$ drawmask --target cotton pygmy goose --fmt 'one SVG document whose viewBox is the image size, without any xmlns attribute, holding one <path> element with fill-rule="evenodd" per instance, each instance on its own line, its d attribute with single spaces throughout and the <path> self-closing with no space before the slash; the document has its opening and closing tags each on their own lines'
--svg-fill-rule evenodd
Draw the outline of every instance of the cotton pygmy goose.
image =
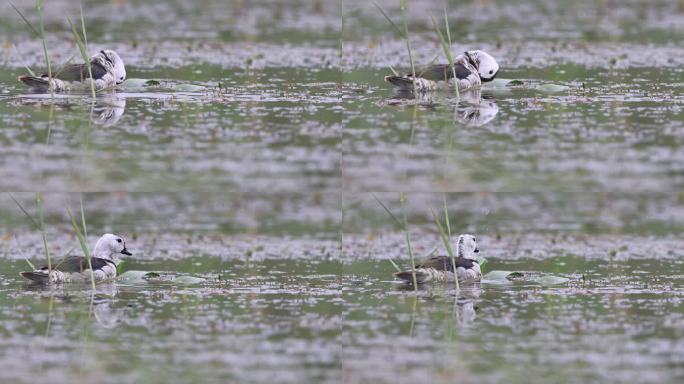
<svg viewBox="0 0 684 384">
<path fill-rule="evenodd" d="M 91 87 L 90 82 L 94 81 L 96 90 L 100 90 L 112 87 L 122 83 L 126 77 L 126 71 L 122 60 L 117 53 L 112 50 L 102 50 L 93 56 L 90 61 L 92 74 L 92 80 L 86 64 L 74 64 L 68 65 L 52 74 L 52 79 L 49 79 L 48 74 L 43 74 L 39 77 L 27 75 L 17 78 L 22 82 L 35 90 L 43 92 L 48 91 L 51 83 L 53 91 L 59 92 L 80 88 L 87 89 Z"/>
<path fill-rule="evenodd" d="M 473 50 L 465 52 L 454 59 L 454 69 L 448 64 L 438 64 L 432 65 L 422 70 L 416 71 L 415 88 L 416 92 L 423 92 L 432 91 L 443 87 L 448 89 L 452 89 L 457 86 L 460 91 L 478 87 L 483 83 L 494 80 L 499 70 L 499 65 L 493 57 L 484 51 L 478 50 Z M 400 91 L 414 91 L 413 74 L 407 74 L 398 76 L 386 76 L 384 79 L 395 86 Z"/>
<path fill-rule="evenodd" d="M 92 271 L 85 256 L 71 256 L 65 258 L 52 267 L 52 271 L 49 272 L 48 267 L 44 266 L 33 271 L 19 273 L 23 277 L 36 283 L 61 283 L 77 281 L 90 281 L 91 271 L 95 281 L 100 281 L 110 279 L 116 277 L 117 272 L 116 265 L 119 255 L 132 255 L 127 249 L 123 238 L 113 234 L 105 234 L 96 243 L 91 259 Z"/>
<path fill-rule="evenodd" d="M 416 280 L 418 284 L 434 281 L 454 281 L 455 276 L 458 276 L 459 281 L 475 281 L 481 279 L 481 269 L 475 255 L 480 252 L 477 246 L 475 235 L 463 234 L 458 237 L 456 248 L 457 258 L 455 258 L 456 270 L 455 275 L 451 257 L 447 256 L 439 256 L 431 258 L 422 263 L 415 266 Z M 394 276 L 407 282 L 411 283 L 413 280 L 413 274 L 411 270 L 399 272 L 394 274 Z"/>
</svg>

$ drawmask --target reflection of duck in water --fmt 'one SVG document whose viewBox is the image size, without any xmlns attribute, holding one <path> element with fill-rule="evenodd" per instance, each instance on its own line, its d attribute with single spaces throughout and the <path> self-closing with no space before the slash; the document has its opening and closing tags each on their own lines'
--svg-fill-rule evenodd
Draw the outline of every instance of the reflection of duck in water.
<svg viewBox="0 0 684 384">
<path fill-rule="evenodd" d="M 91 120 L 94 124 L 106 126 L 111 126 L 117 123 L 124 113 L 126 105 L 126 99 L 113 93 L 98 95 L 94 104 L 90 105 L 86 103 L 87 99 L 72 96 L 60 95 L 55 95 L 54 99 L 47 95 L 42 94 L 22 95 L 19 98 L 20 103 L 24 105 L 36 105 L 40 107 L 48 106 L 57 110 L 70 111 L 74 110 L 74 106 L 79 104 L 88 109 L 91 116 Z M 78 102 L 74 104 L 74 99 Z"/>
<path fill-rule="evenodd" d="M 472 97 L 464 97 L 456 103 L 455 114 L 456 118 L 469 126 L 478 127 L 486 124 L 495 118 L 499 111 L 499 108 L 494 99 L 486 97 L 480 97 L 480 93 L 478 89 L 477 91 L 466 93 L 462 96 L 474 96 Z"/>
<path fill-rule="evenodd" d="M 475 89 L 461 93 L 459 98 L 447 98 L 437 95 L 433 92 L 420 92 L 415 95 L 410 91 L 398 89 L 394 92 L 394 97 L 386 101 L 387 105 L 397 106 L 406 105 L 417 105 L 430 110 L 435 110 L 441 104 L 447 104 L 454 108 L 455 120 L 460 121 L 469 126 L 478 127 L 486 124 L 495 118 L 499 111 L 499 108 L 494 98 L 490 95 L 482 96 L 480 89 Z"/>
<path fill-rule="evenodd" d="M 484 82 L 492 81 L 496 76 L 499 69 L 499 65 L 493 57 L 484 51 L 478 50 L 474 50 L 465 52 L 454 59 L 454 66 L 452 67 L 448 64 L 440 64 L 432 65 L 420 71 L 416 71 L 415 88 L 416 92 L 427 92 L 436 90 L 439 88 L 453 89 L 456 85 L 460 91 L 478 87 Z M 412 92 L 414 89 L 414 79 L 411 73 L 397 76 L 386 76 L 384 80 L 394 85 L 397 89 Z"/>
<path fill-rule="evenodd" d="M 456 249 L 457 258 L 455 258 L 456 274 L 454 274 L 454 267 L 451 257 L 447 256 L 439 256 L 431 258 L 424 262 L 415 266 L 416 282 L 419 284 L 434 281 L 454 281 L 456 275 L 460 281 L 478 281 L 481 277 L 481 270 L 478 262 L 475 257 L 479 250 L 474 236 L 467 234 L 461 234 L 458 239 Z M 408 270 L 401 272 L 395 273 L 394 276 L 409 283 L 413 282 L 413 274 L 412 270 Z"/>
<path fill-rule="evenodd" d="M 125 98 L 121 97 L 117 97 L 113 95 L 102 98 L 98 98 L 98 100 L 94 106 L 91 113 L 91 119 L 94 124 L 106 126 L 111 126 L 118 122 L 125 110 L 126 102 Z"/>
</svg>

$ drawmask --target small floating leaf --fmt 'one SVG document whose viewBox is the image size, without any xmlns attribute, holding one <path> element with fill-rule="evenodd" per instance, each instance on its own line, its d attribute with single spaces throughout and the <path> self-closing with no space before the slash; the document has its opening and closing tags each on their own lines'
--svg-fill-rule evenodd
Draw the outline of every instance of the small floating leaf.
<svg viewBox="0 0 684 384">
<path fill-rule="evenodd" d="M 520 86 L 525 84 L 522 80 L 512 79 L 506 79 L 498 78 L 482 85 L 485 87 L 490 88 L 501 89 L 505 89 L 511 86 Z"/>
<path fill-rule="evenodd" d="M 485 266 L 487 262 L 487 261 L 484 257 L 480 256 L 476 257 L 477 260 L 481 270 L 484 270 Z"/>
<path fill-rule="evenodd" d="M 146 281 L 152 279 L 159 278 L 160 274 L 156 272 L 152 271 L 127 271 L 118 277 L 120 280 L 130 282 L 136 282 Z"/>
<path fill-rule="evenodd" d="M 161 84 L 160 82 L 156 80 L 150 79 L 145 82 L 145 86 L 159 86 Z"/>
<path fill-rule="evenodd" d="M 524 273 L 513 271 L 509 271 L 495 270 L 490 272 L 483 276 L 483 279 L 487 280 L 498 281 L 507 281 L 518 280 L 524 277 Z"/>
<path fill-rule="evenodd" d="M 124 89 L 134 89 L 143 88 L 148 85 L 146 84 L 150 81 L 154 81 L 155 80 L 145 79 L 134 78 L 130 78 L 128 79 L 127 79 L 121 84 L 117 87 Z"/>
<path fill-rule="evenodd" d="M 116 267 L 117 275 L 119 275 L 123 274 L 123 267 L 125 263 L 123 260 L 119 260 L 116 264 Z"/>
</svg>

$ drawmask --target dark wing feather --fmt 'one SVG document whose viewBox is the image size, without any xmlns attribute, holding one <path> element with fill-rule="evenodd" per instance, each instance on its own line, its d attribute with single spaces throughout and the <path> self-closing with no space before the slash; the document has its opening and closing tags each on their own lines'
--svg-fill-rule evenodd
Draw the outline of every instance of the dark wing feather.
<svg viewBox="0 0 684 384">
<path fill-rule="evenodd" d="M 448 256 L 437 256 L 431 258 L 427 260 L 423 263 L 416 265 L 416 268 L 432 268 L 437 270 L 448 271 L 453 271 L 451 258 Z M 461 257 L 456 257 L 456 268 L 462 267 L 466 269 L 472 268 L 477 261 L 472 260 Z"/>
<path fill-rule="evenodd" d="M 416 265 L 416 268 L 432 268 L 438 270 L 451 270 L 451 259 L 447 256 L 437 256 L 431 258 L 420 264 Z"/>
<path fill-rule="evenodd" d="M 81 272 L 85 270 L 89 269 L 87 258 L 83 256 L 70 256 L 61 260 L 58 264 L 52 268 L 63 272 Z M 92 257 L 91 261 L 93 269 L 96 270 L 104 267 L 107 263 L 111 263 L 111 261 L 99 258 Z M 44 266 L 40 269 L 47 270 L 48 266 Z"/>
<path fill-rule="evenodd" d="M 67 81 L 81 81 L 89 77 L 88 67 L 84 64 L 71 64 L 67 65 L 58 71 L 54 76 L 59 79 Z M 91 64 L 91 68 L 94 79 L 98 79 L 103 77 L 108 71 L 97 61 L 93 61 Z M 43 76 L 47 76 L 45 73 Z"/>
<path fill-rule="evenodd" d="M 451 68 L 448 64 L 437 64 L 435 65 L 431 65 L 416 75 L 420 77 L 435 81 L 446 81 L 449 79 L 453 78 L 453 72 Z M 456 75 L 457 79 L 464 79 L 471 75 L 473 72 L 466 68 L 463 64 L 459 63 L 455 63 Z"/>
</svg>

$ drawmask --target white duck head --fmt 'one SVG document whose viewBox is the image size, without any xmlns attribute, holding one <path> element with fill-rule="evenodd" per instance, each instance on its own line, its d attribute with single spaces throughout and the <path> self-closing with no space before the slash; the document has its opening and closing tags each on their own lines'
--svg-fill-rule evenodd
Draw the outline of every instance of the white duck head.
<svg viewBox="0 0 684 384">
<path fill-rule="evenodd" d="M 471 64 L 477 68 L 479 76 L 482 82 L 488 82 L 494 80 L 499 70 L 499 66 L 495 59 L 492 56 L 485 52 L 480 50 L 473 50 L 471 51 L 466 51 L 465 54 Z"/>
<path fill-rule="evenodd" d="M 116 84 L 121 84 L 125 80 L 126 76 L 126 72 L 125 67 L 123 61 L 120 57 L 115 51 L 111 50 L 101 50 L 96 56 L 100 56 L 106 62 L 111 65 Z"/>
<path fill-rule="evenodd" d="M 112 234 L 104 234 L 96 243 L 93 253 L 93 257 L 94 257 L 112 260 L 116 260 L 119 254 L 130 256 L 132 255 L 126 248 L 125 242 L 122 237 Z"/>
<path fill-rule="evenodd" d="M 468 234 L 463 234 L 458 237 L 457 246 L 457 253 L 458 257 L 463 257 L 467 259 L 476 260 L 476 254 L 479 253 L 479 249 L 477 247 L 476 237 L 472 235 Z"/>
</svg>

